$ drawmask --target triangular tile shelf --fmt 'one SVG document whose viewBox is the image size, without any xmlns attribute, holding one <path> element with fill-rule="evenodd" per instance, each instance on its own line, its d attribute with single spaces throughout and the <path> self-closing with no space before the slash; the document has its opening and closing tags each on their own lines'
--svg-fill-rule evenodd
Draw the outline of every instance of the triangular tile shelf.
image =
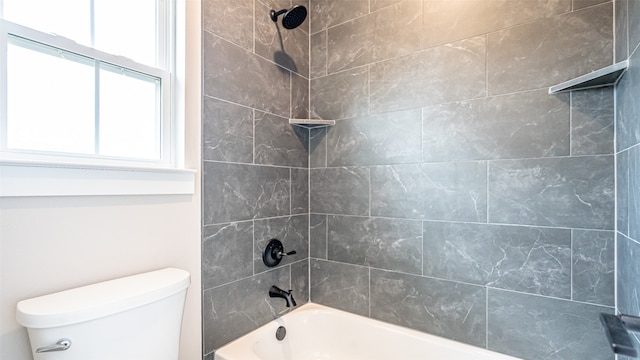
<svg viewBox="0 0 640 360">
<path fill-rule="evenodd" d="M 326 127 L 335 125 L 335 120 L 308 119 L 289 119 L 289 124 L 296 126 L 307 128 L 313 128 Z"/>
<path fill-rule="evenodd" d="M 625 60 L 606 67 L 570 80 L 564 82 L 549 88 L 549 94 L 554 94 L 568 91 L 589 89 L 608 86 L 614 86 L 624 73 L 628 66 L 628 60 Z"/>
</svg>

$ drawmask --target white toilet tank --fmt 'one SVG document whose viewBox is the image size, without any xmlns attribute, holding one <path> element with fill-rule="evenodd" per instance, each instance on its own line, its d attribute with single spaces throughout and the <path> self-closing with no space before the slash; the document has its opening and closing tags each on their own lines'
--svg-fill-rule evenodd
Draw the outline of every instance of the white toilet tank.
<svg viewBox="0 0 640 360">
<path fill-rule="evenodd" d="M 17 305 L 17 321 L 28 329 L 34 360 L 178 360 L 179 342 L 182 318 L 187 288 L 190 283 L 190 274 L 182 269 L 169 268 L 104 282 L 21 301 Z"/>
</svg>

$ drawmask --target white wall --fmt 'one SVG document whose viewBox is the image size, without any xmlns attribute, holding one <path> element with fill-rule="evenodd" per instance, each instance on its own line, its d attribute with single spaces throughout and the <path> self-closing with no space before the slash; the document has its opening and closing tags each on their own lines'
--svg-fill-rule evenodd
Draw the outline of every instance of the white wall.
<svg viewBox="0 0 640 360">
<path fill-rule="evenodd" d="M 15 306 L 19 300 L 101 281 L 166 267 L 182 268 L 190 272 L 192 281 L 187 297 L 181 343 L 181 360 L 201 360 L 200 231 L 200 176 L 198 173 L 195 195 L 62 197 L 0 198 L 0 359 L 31 360 L 26 330 L 15 321 Z M 187 102 L 184 111 L 187 119 L 186 134 L 186 167 L 200 170 L 200 0 L 184 0 L 187 8 L 187 79 L 186 84 Z"/>
</svg>

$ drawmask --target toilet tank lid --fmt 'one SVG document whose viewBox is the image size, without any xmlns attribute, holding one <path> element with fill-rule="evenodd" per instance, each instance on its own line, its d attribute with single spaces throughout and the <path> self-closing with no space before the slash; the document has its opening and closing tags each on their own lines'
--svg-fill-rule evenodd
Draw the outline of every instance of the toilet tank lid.
<svg viewBox="0 0 640 360">
<path fill-rule="evenodd" d="M 159 270 L 93 284 L 18 302 L 16 319 L 22 325 L 28 328 L 48 328 L 68 325 L 91 320 L 117 313 L 158 301 L 182 291 L 190 285 L 190 274 L 186 271 L 174 268 L 167 268 Z"/>
</svg>

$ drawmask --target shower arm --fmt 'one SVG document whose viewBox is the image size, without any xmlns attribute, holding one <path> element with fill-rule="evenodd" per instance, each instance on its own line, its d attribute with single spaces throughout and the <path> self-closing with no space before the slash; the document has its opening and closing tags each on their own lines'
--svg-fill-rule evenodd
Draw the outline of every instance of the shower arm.
<svg viewBox="0 0 640 360">
<path fill-rule="evenodd" d="M 273 22 L 277 22 L 277 18 L 281 15 L 287 12 L 289 10 L 287 9 L 283 9 L 276 12 L 275 10 L 271 10 L 270 13 L 271 19 Z"/>
</svg>

